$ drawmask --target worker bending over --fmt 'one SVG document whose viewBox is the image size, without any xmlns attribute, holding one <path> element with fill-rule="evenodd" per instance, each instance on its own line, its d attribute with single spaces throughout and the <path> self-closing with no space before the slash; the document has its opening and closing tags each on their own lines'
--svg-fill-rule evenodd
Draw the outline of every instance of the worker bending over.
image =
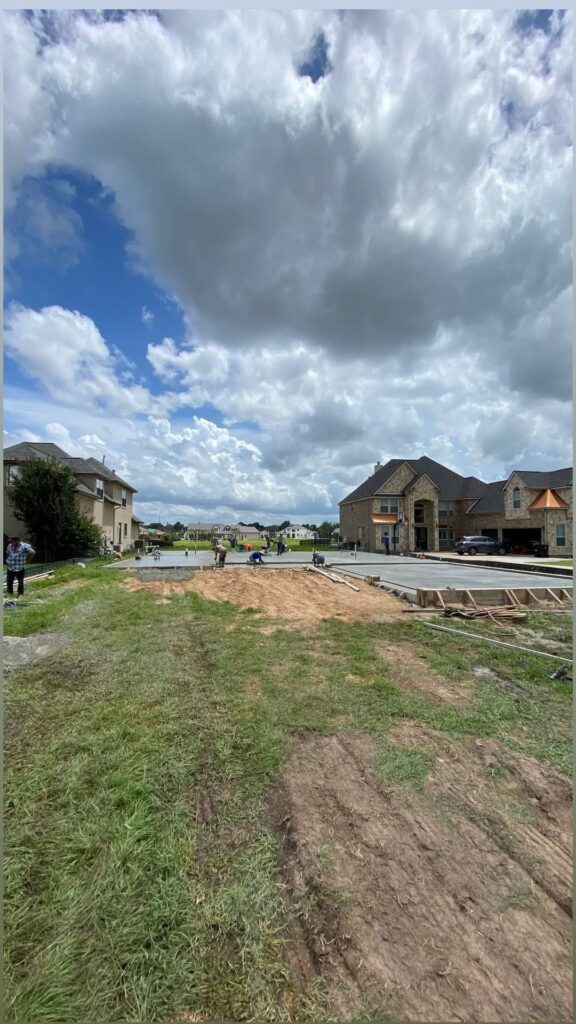
<svg viewBox="0 0 576 1024">
<path fill-rule="evenodd" d="M 214 552 L 215 568 L 218 567 L 224 568 L 226 559 L 227 551 L 226 547 L 222 544 L 216 544 L 213 548 Z"/>
<path fill-rule="evenodd" d="M 313 550 L 312 557 L 313 564 L 316 566 L 325 565 L 325 555 L 321 554 L 315 550 Z"/>
<path fill-rule="evenodd" d="M 249 564 L 255 565 L 256 564 L 262 565 L 265 564 L 263 560 L 262 551 L 253 551 L 250 555 L 248 560 Z"/>
</svg>

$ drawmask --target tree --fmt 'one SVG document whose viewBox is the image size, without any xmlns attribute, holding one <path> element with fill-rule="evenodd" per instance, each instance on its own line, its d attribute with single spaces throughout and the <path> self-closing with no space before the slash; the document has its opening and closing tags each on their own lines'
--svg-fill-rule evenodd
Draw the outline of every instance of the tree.
<svg viewBox="0 0 576 1024">
<path fill-rule="evenodd" d="M 95 555 L 100 551 L 101 529 L 78 510 L 76 499 L 76 480 L 71 470 L 54 462 L 42 460 L 30 460 L 19 464 L 19 472 L 11 486 L 6 489 L 7 497 L 13 507 L 15 517 L 25 524 L 33 547 L 39 560 L 48 562 L 66 558 Z"/>
<path fill-rule="evenodd" d="M 165 529 L 164 524 L 157 522 L 153 522 L 155 523 L 151 523 L 147 524 L 146 528 L 149 529 L 163 530 Z"/>
<path fill-rule="evenodd" d="M 278 526 L 278 531 L 281 531 L 285 529 L 291 525 L 291 523 L 288 519 Z"/>
<path fill-rule="evenodd" d="M 317 529 L 319 539 L 326 542 L 330 542 L 333 532 L 336 528 L 337 524 L 332 522 L 324 521 L 320 525 Z"/>
</svg>

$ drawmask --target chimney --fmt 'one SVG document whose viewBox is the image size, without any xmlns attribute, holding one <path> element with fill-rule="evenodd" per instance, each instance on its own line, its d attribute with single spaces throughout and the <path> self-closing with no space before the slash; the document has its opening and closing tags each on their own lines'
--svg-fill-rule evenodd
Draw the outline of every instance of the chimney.
<svg viewBox="0 0 576 1024">
<path fill-rule="evenodd" d="M 382 465 L 379 460 L 375 465 L 374 468 L 374 473 L 377 473 L 380 468 L 382 468 Z"/>
</svg>

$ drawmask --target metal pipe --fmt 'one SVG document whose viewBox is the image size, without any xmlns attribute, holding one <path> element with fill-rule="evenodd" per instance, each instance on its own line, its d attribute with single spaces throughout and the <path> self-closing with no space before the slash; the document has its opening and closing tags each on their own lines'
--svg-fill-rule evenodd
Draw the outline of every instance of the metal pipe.
<svg viewBox="0 0 576 1024">
<path fill-rule="evenodd" d="M 484 641 L 502 647 L 527 653 L 541 656 L 565 662 L 569 664 L 573 664 L 572 660 L 553 654 L 519 646 L 490 638 L 458 629 L 455 629 L 424 621 L 423 625 L 437 630 Z"/>
</svg>

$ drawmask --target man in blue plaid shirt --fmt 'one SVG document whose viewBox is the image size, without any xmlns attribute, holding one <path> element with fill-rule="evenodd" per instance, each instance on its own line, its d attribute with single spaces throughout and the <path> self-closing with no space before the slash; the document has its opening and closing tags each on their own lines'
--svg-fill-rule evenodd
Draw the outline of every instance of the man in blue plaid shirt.
<svg viewBox="0 0 576 1024">
<path fill-rule="evenodd" d="M 18 596 L 24 595 L 24 586 L 25 564 L 33 557 L 34 552 L 31 546 L 22 542 L 19 536 L 13 536 L 8 545 L 6 551 L 7 579 L 7 591 L 9 595 L 13 595 L 14 580 L 16 579 L 18 585 L 17 590 Z"/>
</svg>

